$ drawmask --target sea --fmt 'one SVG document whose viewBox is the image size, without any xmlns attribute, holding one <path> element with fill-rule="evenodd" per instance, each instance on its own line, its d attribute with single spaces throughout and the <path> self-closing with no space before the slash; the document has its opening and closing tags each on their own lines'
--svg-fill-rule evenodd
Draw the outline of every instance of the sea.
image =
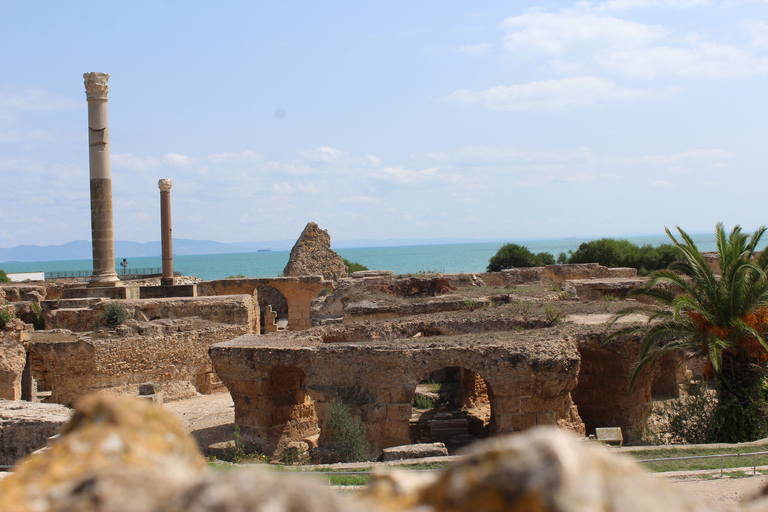
<svg viewBox="0 0 768 512">
<path fill-rule="evenodd" d="M 335 249 L 338 254 L 353 262 L 357 262 L 373 270 L 392 270 L 396 274 L 411 274 L 429 272 L 454 273 L 477 273 L 485 271 L 489 260 L 506 241 L 494 242 L 386 247 Z M 204 280 L 222 279 L 233 276 L 258 277 L 279 277 L 289 260 L 290 250 L 244 253 L 196 255 L 174 255 L 174 271 L 187 276 L 196 276 Z M 27 272 L 92 271 L 92 261 L 88 259 L 38 262 L 5 262 L 0 264 L 0 268 L 7 273 Z M 514 240 L 507 241 L 525 246 L 534 253 L 548 252 L 557 257 L 560 252 L 576 251 L 581 244 L 596 238 L 573 238 Z M 613 237 L 624 239 L 639 245 L 658 245 L 671 242 L 667 235 L 645 235 L 639 236 Z M 158 268 L 162 266 L 161 256 L 129 258 L 128 272 L 132 268 Z M 714 234 L 691 234 L 700 251 L 712 251 L 716 249 Z M 124 258 L 118 255 L 115 266 L 119 274 L 123 270 L 119 263 Z"/>
</svg>

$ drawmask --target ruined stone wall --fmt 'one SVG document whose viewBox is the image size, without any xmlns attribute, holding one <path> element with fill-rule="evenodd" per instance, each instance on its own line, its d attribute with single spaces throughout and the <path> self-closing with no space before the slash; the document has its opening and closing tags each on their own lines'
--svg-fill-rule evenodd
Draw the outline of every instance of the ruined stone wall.
<svg viewBox="0 0 768 512">
<path fill-rule="evenodd" d="M 130 319 L 144 322 L 159 319 L 176 319 L 194 317 L 213 322 L 246 326 L 249 332 L 258 332 L 259 318 L 259 308 L 253 297 L 249 295 L 230 295 L 222 297 L 205 297 L 122 300 Z M 101 318 L 107 299 L 74 299 L 43 303 L 46 328 L 60 328 L 78 332 L 90 331 L 103 325 Z"/>
<path fill-rule="evenodd" d="M 335 398 L 341 399 L 364 424 L 368 439 L 376 452 L 387 447 L 410 443 L 409 421 L 416 384 L 432 372 L 447 367 L 465 368 L 480 375 L 486 383 L 492 412 L 490 429 L 492 435 L 522 430 L 538 425 L 558 425 L 579 430 L 581 422 L 573 407 L 570 391 L 576 384 L 579 360 L 575 345 L 561 338 L 519 340 L 511 334 L 504 344 L 456 346 L 442 340 L 439 344 L 421 341 L 346 344 L 313 342 L 309 339 L 270 341 L 264 337 L 246 336 L 213 346 L 209 351 L 216 370 L 232 394 L 235 404 L 235 421 L 241 428 L 245 440 L 257 444 L 267 453 L 276 453 L 292 442 L 303 442 L 310 447 L 327 436 L 327 405 Z"/>
<path fill-rule="evenodd" d="M 637 269 L 620 267 L 618 268 L 611 268 L 605 267 L 597 263 L 589 263 L 587 264 L 577 264 L 547 265 L 544 269 L 548 277 L 556 283 L 561 284 L 567 280 L 585 279 L 637 278 Z"/>
<path fill-rule="evenodd" d="M 196 387 L 209 383 L 215 379 L 205 375 L 212 373 L 207 352 L 211 345 L 246 333 L 247 329 L 241 325 L 213 325 L 209 327 L 160 335 L 138 336 L 124 336 L 110 335 L 103 338 L 81 338 L 75 341 L 30 341 L 29 354 L 33 377 L 37 380 L 39 390 L 51 390 L 50 401 L 63 404 L 73 403 L 84 394 L 95 391 L 106 391 L 134 395 L 138 394 L 138 384 L 149 381 L 158 381 L 162 384 L 165 400 L 186 398 L 196 394 Z"/>
<path fill-rule="evenodd" d="M 626 444 L 638 441 L 650 412 L 652 374 L 644 372 L 637 380 L 632 391 L 627 388 L 629 376 L 638 357 L 640 341 L 638 337 L 625 337 L 607 345 L 603 344 L 605 333 L 587 333 L 574 335 L 581 361 L 581 366 L 577 385 L 572 393 L 573 401 L 577 404 L 579 413 L 586 426 L 587 434 L 594 433 L 595 427 L 621 427 Z"/>
<path fill-rule="evenodd" d="M 7 400 L 20 400 L 22 392 L 22 375 L 26 362 L 26 353 L 23 345 L 19 338 L 19 331 L 11 330 L 0 330 L 0 399 Z"/>
</svg>

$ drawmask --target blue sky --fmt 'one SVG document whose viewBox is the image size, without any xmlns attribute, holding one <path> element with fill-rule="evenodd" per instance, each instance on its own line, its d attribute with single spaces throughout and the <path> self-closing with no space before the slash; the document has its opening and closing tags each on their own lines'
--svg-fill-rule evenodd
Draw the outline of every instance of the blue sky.
<svg viewBox="0 0 768 512">
<path fill-rule="evenodd" d="M 0 18 L 0 248 L 26 244 L 51 245 L 90 237 L 87 113 L 82 74 L 93 70 L 110 73 L 109 109 L 116 239 L 142 242 L 160 239 L 158 178 L 171 178 L 174 237 L 232 242 L 296 238 L 308 221 L 315 221 L 335 239 L 458 237 L 515 239 L 657 233 L 676 224 L 691 232 L 711 232 L 717 220 L 751 229 L 768 222 L 765 192 L 768 187 L 768 0 L 609 0 L 565 2 L 494 1 L 350 2 L 3 2 Z"/>
</svg>

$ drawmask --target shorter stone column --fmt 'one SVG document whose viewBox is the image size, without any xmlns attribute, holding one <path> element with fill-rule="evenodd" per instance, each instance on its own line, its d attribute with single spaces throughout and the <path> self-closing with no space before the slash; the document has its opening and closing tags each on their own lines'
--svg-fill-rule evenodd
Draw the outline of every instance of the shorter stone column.
<svg viewBox="0 0 768 512">
<path fill-rule="evenodd" d="M 170 191 L 172 186 L 172 179 L 160 179 L 158 183 L 160 191 L 161 221 L 162 268 L 162 272 L 161 285 L 174 285 L 173 257 L 172 240 L 171 209 Z"/>
</svg>

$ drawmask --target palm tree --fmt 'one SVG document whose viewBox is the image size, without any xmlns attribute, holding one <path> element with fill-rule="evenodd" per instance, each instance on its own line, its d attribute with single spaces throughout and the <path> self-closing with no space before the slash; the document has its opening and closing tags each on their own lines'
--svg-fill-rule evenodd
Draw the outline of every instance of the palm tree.
<svg viewBox="0 0 768 512">
<path fill-rule="evenodd" d="M 646 286 L 632 294 L 652 299 L 658 305 L 633 308 L 620 312 L 616 318 L 639 312 L 649 314 L 648 322 L 621 330 L 611 335 L 609 341 L 625 334 L 638 334 L 642 336 L 639 359 L 630 377 L 630 389 L 640 373 L 670 352 L 682 351 L 690 357 L 703 357 L 707 362 L 706 376 L 715 380 L 718 402 L 711 427 L 713 440 L 720 442 L 738 442 L 757 439 L 766 432 L 768 421 L 764 405 L 768 394 L 765 381 L 768 346 L 765 341 L 768 333 L 768 251 L 757 254 L 757 245 L 767 229 L 763 226 L 750 235 L 745 235 L 737 225 L 727 236 L 721 222 L 716 225 L 716 241 L 719 258 L 719 277 L 709 266 L 689 235 L 678 227 L 680 242 L 665 228 L 667 234 L 680 252 L 680 258 L 667 269 L 653 273 Z"/>
</svg>

